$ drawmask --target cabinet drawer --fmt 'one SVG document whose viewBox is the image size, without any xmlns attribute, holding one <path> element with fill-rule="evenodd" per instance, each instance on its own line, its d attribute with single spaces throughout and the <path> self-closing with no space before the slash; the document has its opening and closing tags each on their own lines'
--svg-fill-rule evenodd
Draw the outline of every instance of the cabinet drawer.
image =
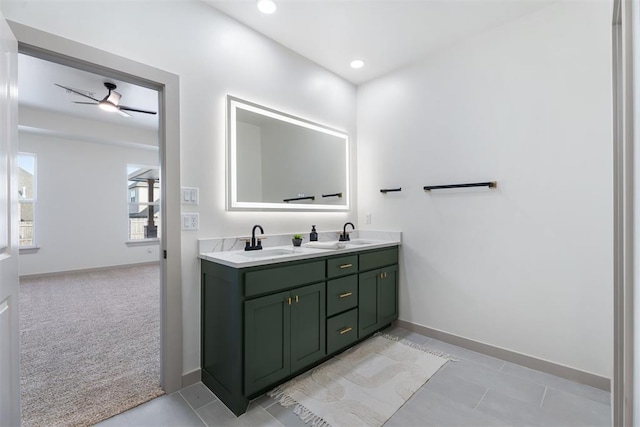
<svg viewBox="0 0 640 427">
<path fill-rule="evenodd" d="M 348 310 L 357 306 L 358 297 L 357 293 L 358 289 L 358 284 L 357 275 L 352 275 L 332 280 L 327 283 L 327 316 L 331 316 L 338 313 Z"/>
<path fill-rule="evenodd" d="M 357 272 L 358 270 L 358 255 L 352 255 L 336 258 L 331 258 L 327 260 L 327 278 L 337 277 Z"/>
<path fill-rule="evenodd" d="M 252 271 L 245 274 L 245 296 L 248 297 L 285 290 L 297 286 L 322 281 L 325 279 L 325 265 L 324 261 L 315 261 L 306 263 L 270 268 L 262 270 Z"/>
<path fill-rule="evenodd" d="M 349 311 L 331 318 L 327 319 L 327 353 L 330 354 L 344 348 L 357 340 L 358 333 L 357 332 L 358 309 L 356 308 Z"/>
<path fill-rule="evenodd" d="M 363 253 L 359 255 L 360 271 L 365 271 L 398 263 L 398 248 L 396 247 L 387 249 Z"/>
</svg>

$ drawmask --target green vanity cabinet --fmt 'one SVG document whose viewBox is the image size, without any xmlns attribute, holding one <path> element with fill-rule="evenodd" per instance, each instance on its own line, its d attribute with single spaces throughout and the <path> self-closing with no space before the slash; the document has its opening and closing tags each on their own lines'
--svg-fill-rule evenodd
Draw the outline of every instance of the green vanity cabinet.
<svg viewBox="0 0 640 427">
<path fill-rule="evenodd" d="M 237 417 L 245 412 L 250 400 L 298 374 L 309 369 L 388 325 L 398 317 L 398 290 L 397 279 L 398 247 L 371 248 L 339 254 L 335 253 L 247 267 L 235 267 L 204 259 L 201 263 L 201 353 L 202 381 Z"/>
<path fill-rule="evenodd" d="M 250 395 L 263 389 L 299 370 L 323 358 L 326 354 L 325 325 L 325 283 L 315 284 L 246 301 L 245 305 L 245 390 L 245 394 Z"/>
<path fill-rule="evenodd" d="M 289 375 L 291 368 L 290 356 L 291 352 L 290 338 L 291 324 L 290 292 L 283 292 L 276 294 L 262 297 L 245 302 L 245 392 L 250 394 Z"/>
<path fill-rule="evenodd" d="M 398 318 L 398 255 L 397 248 L 384 250 L 360 255 L 360 266 L 367 268 L 386 266 L 365 272 L 361 272 L 358 276 L 358 337 L 362 338 L 382 328 Z"/>
</svg>

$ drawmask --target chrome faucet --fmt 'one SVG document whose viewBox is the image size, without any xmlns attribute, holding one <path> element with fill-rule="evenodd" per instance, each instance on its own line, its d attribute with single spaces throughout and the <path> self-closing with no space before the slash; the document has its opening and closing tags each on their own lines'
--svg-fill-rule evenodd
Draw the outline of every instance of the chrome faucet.
<svg viewBox="0 0 640 427">
<path fill-rule="evenodd" d="M 259 228 L 262 235 L 263 233 L 264 235 L 264 231 L 261 225 L 254 225 L 252 229 L 252 233 L 251 242 L 247 241 L 244 250 L 247 251 L 258 250 L 262 250 L 261 239 L 259 238 L 256 239 L 255 233 L 257 228 Z"/>
<path fill-rule="evenodd" d="M 348 234 L 346 229 L 347 227 L 347 225 L 351 225 L 353 231 L 354 229 L 355 231 L 355 227 L 353 223 L 349 222 L 348 222 L 344 224 L 343 231 L 339 238 L 339 241 L 350 241 L 350 238 Z"/>
</svg>

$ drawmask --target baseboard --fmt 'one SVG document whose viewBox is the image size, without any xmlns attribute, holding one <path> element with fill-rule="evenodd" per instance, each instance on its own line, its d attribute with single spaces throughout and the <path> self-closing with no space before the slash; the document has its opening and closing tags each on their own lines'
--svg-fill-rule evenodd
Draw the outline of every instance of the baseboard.
<svg viewBox="0 0 640 427">
<path fill-rule="evenodd" d="M 607 391 L 611 391 L 611 380 L 608 378 L 538 358 L 473 340 L 459 336 L 435 329 L 415 324 L 402 320 L 396 320 L 395 325 L 404 329 L 414 332 L 454 345 L 483 354 L 494 357 L 532 369 L 540 371 L 593 387 Z"/>
<path fill-rule="evenodd" d="M 110 266 L 71 270 L 42 273 L 23 275 L 20 276 L 20 278 L 30 279 L 33 278 L 41 278 L 57 276 L 76 273 L 85 273 L 105 271 L 124 268 L 145 266 L 152 265 L 159 265 L 159 261 L 153 261 L 149 262 L 137 263 L 130 264 L 126 264 Z"/>
<path fill-rule="evenodd" d="M 192 371 L 182 375 L 182 388 L 184 388 L 197 383 L 201 381 L 201 369 L 199 368 Z"/>
</svg>

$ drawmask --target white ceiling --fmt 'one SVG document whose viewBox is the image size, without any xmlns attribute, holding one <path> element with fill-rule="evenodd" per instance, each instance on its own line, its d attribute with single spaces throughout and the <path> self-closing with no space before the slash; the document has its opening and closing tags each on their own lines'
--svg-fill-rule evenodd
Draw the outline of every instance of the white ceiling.
<svg viewBox="0 0 640 427">
<path fill-rule="evenodd" d="M 276 0 L 278 10 L 272 15 L 264 15 L 256 9 L 256 0 L 202 0 L 215 8 L 355 84 L 363 83 L 426 57 L 429 53 L 462 39 L 517 18 L 551 4 L 557 0 Z M 356 70 L 350 68 L 349 63 L 356 58 L 363 59 L 366 63 L 363 68 Z"/>
<path fill-rule="evenodd" d="M 158 115 L 130 112 L 131 117 L 125 117 L 117 113 L 106 112 L 93 105 L 74 104 L 75 101 L 84 102 L 93 102 L 87 98 L 68 92 L 64 89 L 54 85 L 55 83 L 84 92 L 88 92 L 91 97 L 102 100 L 108 93 L 103 82 L 111 82 L 117 85 L 116 91 L 121 94 L 120 104 L 135 108 L 158 112 L 158 92 L 154 90 L 124 82 L 26 55 L 19 53 L 18 66 L 19 104 L 42 109 L 53 110 L 59 113 L 82 117 L 88 119 L 110 122 L 117 125 L 151 128 L 158 128 Z"/>
<path fill-rule="evenodd" d="M 558 0 L 276 0 L 279 9 L 272 15 L 264 15 L 257 10 L 255 0 L 202 0 L 215 8 L 355 84 L 362 83 L 424 58 L 431 52 L 483 31 L 544 7 Z M 158 111 L 158 93 L 153 90 L 22 54 L 19 57 L 19 102 L 24 105 L 121 125 L 157 128 L 159 116 L 132 112 L 130 118 L 100 110 L 97 106 L 77 104 L 73 102 L 90 100 L 56 87 L 54 83 L 90 93 L 94 98 L 101 99 L 108 93 L 103 83 L 108 81 L 117 84 L 117 91 L 122 95 L 121 104 L 146 110 Z M 349 62 L 356 57 L 366 61 L 365 67 L 358 70 L 350 69 Z"/>
</svg>

